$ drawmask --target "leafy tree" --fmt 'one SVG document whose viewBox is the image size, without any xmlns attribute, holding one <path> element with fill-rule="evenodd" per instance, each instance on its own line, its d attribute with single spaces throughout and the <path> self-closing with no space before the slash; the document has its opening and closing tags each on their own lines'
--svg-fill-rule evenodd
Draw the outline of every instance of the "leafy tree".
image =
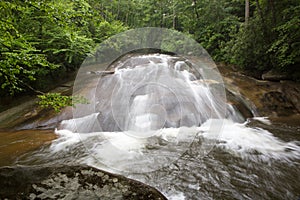
<svg viewBox="0 0 300 200">
<path fill-rule="evenodd" d="M 274 41 L 268 51 L 268 53 L 274 54 L 274 61 L 278 70 L 283 70 L 289 67 L 296 67 L 295 65 L 300 63 L 300 16 L 300 5 L 291 7 L 293 6 L 287 8 L 282 11 L 282 16 L 287 22 L 283 23 L 273 29 L 278 36 Z"/>
<path fill-rule="evenodd" d="M 211 54 L 216 61 L 220 61 L 225 60 L 224 55 L 224 47 L 231 38 L 232 33 L 237 30 L 241 20 L 239 16 L 231 15 L 232 10 L 237 9 L 243 5 L 233 3 L 229 4 L 228 1 L 222 1 L 224 0 L 217 1 L 215 0 L 211 1 L 203 0 L 196 3 L 197 9 L 198 17 L 193 21 L 195 21 L 192 26 L 192 29 L 189 27 L 189 32 L 193 34 L 195 39 Z M 184 26 L 189 26 L 189 23 L 188 23 Z"/>
<path fill-rule="evenodd" d="M 54 80 L 50 77 L 62 76 L 62 72 L 66 73 L 76 70 L 87 55 L 95 48 L 96 44 L 101 42 L 110 36 L 122 31 L 126 29 L 122 23 L 111 18 L 109 22 L 105 20 L 102 13 L 98 12 L 98 7 L 95 7 L 86 0 L 59 0 L 55 1 L 47 0 L 27 0 L 23 1 L 19 0 L 10 1 L 6 0 L 0 2 L 0 32 L 1 36 L 0 43 L 0 83 L 1 87 L 0 91 L 1 95 L 15 95 L 16 93 L 29 91 L 46 88 L 41 83 L 49 84 L 46 80 Z"/>
<path fill-rule="evenodd" d="M 262 73 L 271 69 L 279 71 L 283 71 L 292 74 L 298 73 L 299 77 L 299 69 L 295 66 L 299 65 L 299 59 L 300 51 L 299 46 L 300 36 L 299 32 L 300 12 L 299 10 L 300 2 L 293 0 L 281 1 L 263 0 L 257 1 L 253 5 L 255 8 L 254 16 L 249 19 L 249 22 L 246 26 L 242 25 L 238 33 L 232 37 L 226 48 L 227 52 L 227 57 L 231 57 L 230 62 L 238 65 L 245 69 L 254 71 L 257 70 Z"/>
<path fill-rule="evenodd" d="M 191 35 L 202 45 L 206 48 L 216 61 L 223 61 L 237 65 L 244 69 L 263 72 L 272 69 L 297 74 L 299 62 L 299 31 L 300 2 L 296 0 L 275 1 L 271 0 L 257 0 L 253 1 L 237 0 L 133 0 L 126 1 L 122 0 L 113 0 L 109 1 L 103 0 L 15 0 L 11 1 L 3 0 L 0 4 L 0 77 L 0 95 L 13 94 L 43 88 L 43 80 L 49 80 L 53 77 L 76 70 L 87 55 L 94 50 L 95 46 L 111 36 L 130 28 L 145 27 L 150 26 L 172 28 Z M 249 1 L 249 13 L 245 7 Z M 45 81 L 44 85 L 50 84 Z"/>
<path fill-rule="evenodd" d="M 33 44 L 27 40 L 27 35 L 22 34 L 19 30 L 14 23 L 15 23 L 15 14 L 18 13 L 24 12 L 25 7 L 20 6 L 15 3 L 11 3 L 3 1 L 0 3 L 1 7 L 0 14 L 1 15 L 0 26 L 0 32 L 1 36 L 0 41 L 0 82 L 2 91 L 1 92 L 3 96 L 7 92 L 12 95 L 16 92 L 23 91 L 32 81 L 36 80 L 38 76 L 45 74 L 54 69 L 58 67 L 58 66 L 52 63 L 48 62 L 45 55 L 39 49 L 35 48 Z"/>
</svg>

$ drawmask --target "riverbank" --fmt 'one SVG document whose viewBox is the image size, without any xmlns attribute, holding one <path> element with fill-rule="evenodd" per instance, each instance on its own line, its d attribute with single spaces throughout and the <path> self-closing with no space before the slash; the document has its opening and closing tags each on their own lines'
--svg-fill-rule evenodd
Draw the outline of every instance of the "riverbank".
<svg viewBox="0 0 300 200">
<path fill-rule="evenodd" d="M 287 118 L 291 117 L 293 119 L 300 119 L 300 82 L 289 81 L 285 80 L 279 81 L 275 81 L 261 80 L 245 75 L 241 72 L 237 70 L 232 67 L 219 64 L 218 68 L 223 77 L 226 89 L 235 94 L 242 97 L 251 107 L 255 115 L 261 116 L 268 117 L 277 121 L 288 122 Z M 291 120 L 291 123 L 294 125 L 296 120 Z M 285 120 L 281 120 L 276 118 L 285 118 Z M 300 120 L 298 124 L 299 126 Z"/>
<path fill-rule="evenodd" d="M 10 103 L 12 104 L 7 106 L 8 108 L 0 113 L 0 131 L 18 130 L 29 129 L 54 129 L 61 120 L 72 118 L 71 107 L 64 108 L 62 112 L 58 113 L 54 112 L 54 110 L 41 108 L 38 104 L 38 98 L 35 96 L 25 96 L 23 101 L 19 98 L 14 101 Z M 74 80 L 61 84 L 57 87 L 49 92 L 53 92 L 60 93 L 63 95 L 72 95 Z M 11 105 L 15 105 L 16 106 L 11 107 Z M 15 103 L 19 102 L 19 104 Z"/>
</svg>

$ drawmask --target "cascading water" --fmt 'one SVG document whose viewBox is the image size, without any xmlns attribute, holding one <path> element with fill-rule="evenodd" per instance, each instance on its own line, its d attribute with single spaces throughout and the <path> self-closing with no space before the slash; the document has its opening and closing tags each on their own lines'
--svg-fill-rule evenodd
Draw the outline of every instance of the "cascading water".
<svg viewBox="0 0 300 200">
<path fill-rule="evenodd" d="M 299 165 L 300 153 L 300 146 L 298 141 L 283 141 L 273 135 L 269 132 L 260 128 L 251 128 L 240 113 L 231 105 L 227 103 L 218 78 L 214 79 L 214 73 L 208 78 L 201 70 L 197 71 L 192 67 L 195 63 L 185 58 L 161 54 L 150 54 L 146 55 L 132 55 L 111 65 L 115 73 L 99 78 L 98 72 L 91 72 L 88 80 L 87 87 L 81 89 L 81 94 L 86 94 L 91 101 L 89 105 L 79 105 L 75 111 L 76 118 L 62 122 L 59 128 L 56 132 L 60 137 L 51 144 L 50 148 L 36 154 L 26 161 L 36 163 L 35 158 L 45 156 L 46 152 L 51 155 L 47 159 L 54 163 L 58 162 L 83 163 L 125 175 L 156 187 L 170 199 L 210 199 L 221 198 L 239 199 L 262 198 L 295 198 L 297 194 L 297 181 L 299 174 L 291 179 L 291 174 L 297 174 Z M 215 70 L 204 66 L 204 70 Z M 283 173 L 288 166 L 289 173 Z"/>
<path fill-rule="evenodd" d="M 144 55 L 132 56 L 130 59 L 131 63 L 125 61 L 116 66 L 115 74 L 95 80 L 99 81 L 93 98 L 95 102 L 95 112 L 91 113 L 91 117 L 97 115 L 98 129 L 94 130 L 96 125 L 90 127 L 91 119 L 79 121 L 74 124 L 85 122 L 89 124 L 83 125 L 75 126 L 70 130 L 81 132 L 80 128 L 83 127 L 85 132 L 96 131 L 130 131 L 144 133 L 158 130 L 158 129 L 171 127 L 176 128 L 185 126 L 189 127 L 194 126 L 198 126 L 210 118 L 216 118 L 223 119 L 226 107 L 224 90 L 217 93 L 212 93 L 212 87 L 207 80 L 207 83 L 198 71 L 195 75 L 188 70 L 192 69 L 187 63 L 181 60 L 177 61 L 178 57 L 166 55 L 153 54 L 151 55 Z M 81 108 L 77 108 L 75 112 L 82 113 L 87 107 L 92 107 L 88 105 Z M 222 84 L 217 82 L 214 84 Z"/>
<path fill-rule="evenodd" d="M 209 119 L 213 118 L 222 120 L 215 123 L 215 127 L 221 128 L 226 108 L 225 95 L 221 86 L 220 92 L 216 93 L 211 92 L 221 83 L 217 81 L 218 76 L 213 77 L 215 72 L 210 73 L 214 79 L 204 79 L 205 74 L 198 72 L 192 67 L 193 63 L 180 57 L 161 54 L 151 54 L 147 55 L 132 55 L 127 60 L 127 56 L 110 66 L 114 68 L 114 74 L 105 77 L 97 76 L 89 80 L 88 86 L 96 84 L 96 88 L 92 97 L 93 105 L 82 105 L 74 111 L 80 114 L 90 110 L 94 110 L 85 116 L 62 122 L 58 133 L 62 133 L 66 130 L 79 133 L 97 133 L 92 143 L 84 142 L 86 148 L 90 150 L 95 159 L 118 171 L 135 172 L 149 172 L 168 165 L 180 157 L 188 148 L 198 134 L 198 127 Z M 204 154 L 212 148 L 212 143 L 201 145 Z M 207 68 L 206 70 L 215 70 Z"/>
</svg>

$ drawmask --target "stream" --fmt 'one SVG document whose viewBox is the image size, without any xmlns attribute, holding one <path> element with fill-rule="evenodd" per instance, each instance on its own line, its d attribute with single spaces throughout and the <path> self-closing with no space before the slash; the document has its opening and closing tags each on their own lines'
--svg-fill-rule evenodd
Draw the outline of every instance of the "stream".
<svg viewBox="0 0 300 200">
<path fill-rule="evenodd" d="M 77 82 L 76 94 L 81 95 L 88 99 L 91 103 L 79 105 L 73 110 L 73 119 L 63 120 L 55 130 L 56 135 L 52 135 L 47 131 L 31 131 L 32 137 L 37 137 L 36 133 L 40 132 L 43 136 L 36 141 L 46 141 L 42 146 L 29 148 L 21 154 L 15 153 L 13 159 L 7 161 L 8 155 L 13 154 L 12 150 L 2 150 L 1 165 L 31 165 L 48 166 L 62 164 L 68 165 L 85 164 L 140 181 L 156 188 L 169 199 L 300 199 L 300 126 L 283 126 L 266 118 L 257 116 L 253 110 L 249 109 L 254 117 L 246 117 L 232 104 L 228 103 L 222 78 L 217 71 L 213 68 L 186 58 L 162 54 L 151 54 L 141 55 L 137 54 L 129 58 L 125 57 L 112 65 L 113 74 L 102 76 L 88 68 L 81 72 L 85 76 Z M 35 144 L 28 137 L 23 138 L 15 134 L 2 141 L 0 148 L 4 149 L 4 145 L 24 140 L 29 144 Z"/>
</svg>

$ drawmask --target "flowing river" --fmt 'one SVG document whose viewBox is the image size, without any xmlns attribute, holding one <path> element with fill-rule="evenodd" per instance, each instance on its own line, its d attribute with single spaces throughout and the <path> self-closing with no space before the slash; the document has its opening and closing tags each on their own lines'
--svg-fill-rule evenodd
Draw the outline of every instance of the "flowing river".
<svg viewBox="0 0 300 200">
<path fill-rule="evenodd" d="M 90 71 L 83 72 L 91 77 L 80 81 L 86 83 L 77 92 L 90 100 L 90 104 L 77 106 L 74 112 L 74 119 L 62 121 L 55 131 L 57 137 L 52 142 L 18 157 L 12 165 L 31 165 L 86 164 L 141 181 L 158 189 L 169 199 L 300 199 L 300 139 L 299 128 L 291 127 L 282 128 L 265 118 L 256 116 L 253 110 L 253 117 L 245 118 L 234 105 L 228 103 L 224 87 L 221 79 L 214 69 L 206 66 L 200 66 L 198 71 L 192 66 L 197 64 L 192 61 L 169 55 L 159 54 L 130 56 L 111 65 L 115 73 L 101 77 L 100 72 Z"/>
</svg>

